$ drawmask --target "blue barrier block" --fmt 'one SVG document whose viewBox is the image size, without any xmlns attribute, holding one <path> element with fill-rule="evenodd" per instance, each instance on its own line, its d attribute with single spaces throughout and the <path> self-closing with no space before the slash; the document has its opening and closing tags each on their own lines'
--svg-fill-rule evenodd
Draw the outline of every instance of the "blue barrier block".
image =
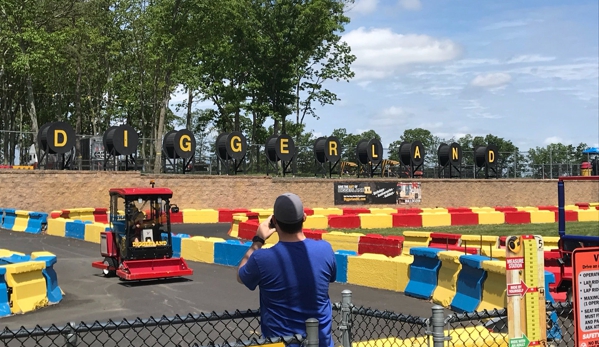
<svg viewBox="0 0 599 347">
<path fill-rule="evenodd" d="M 4 212 L 4 218 L 3 222 L 2 227 L 6 229 L 12 229 L 14 225 L 16 218 L 16 209 L 5 209 Z"/>
<path fill-rule="evenodd" d="M 555 311 L 550 313 L 550 318 L 553 324 L 551 326 L 547 331 L 547 339 L 560 340 L 564 337 L 563 336 L 560 326 L 558 323 L 558 317 Z M 551 295 L 549 289 L 549 285 L 555 282 L 555 275 L 551 272 L 545 270 L 545 285 L 546 301 L 553 303 L 555 303 L 555 301 Z"/>
<path fill-rule="evenodd" d="M 24 255 L 14 254 L 14 252 L 11 256 L 5 257 L 0 257 L 0 265 L 3 265 L 12 264 L 30 261 L 31 259 L 30 255 Z"/>
<path fill-rule="evenodd" d="M 187 234 L 178 234 L 176 235 L 172 235 L 172 241 L 173 257 L 180 257 L 181 255 L 181 248 L 182 238 L 188 238 L 191 236 Z M 168 241 L 168 236 L 167 239 Z"/>
<path fill-rule="evenodd" d="M 437 256 L 442 249 L 438 249 L 423 247 L 410 248 L 410 254 L 414 256 L 414 260 L 410 267 L 409 280 L 404 293 L 409 296 L 415 297 L 428 300 L 432 298 L 432 294 L 437 286 L 438 278 L 438 272 L 442 263 Z"/>
<path fill-rule="evenodd" d="M 66 222 L 65 227 L 65 237 L 72 238 L 80 239 L 82 240 L 84 239 L 85 231 L 85 224 L 91 224 L 94 222 L 90 221 L 74 220 L 72 221 Z"/>
<path fill-rule="evenodd" d="M 47 290 L 47 295 L 49 303 L 59 303 L 62 299 L 62 291 L 58 285 L 58 281 L 56 272 L 53 267 L 57 261 L 57 256 L 41 256 L 37 258 L 36 257 L 35 261 L 46 261 L 46 268 L 42 272 L 46 280 Z"/>
<path fill-rule="evenodd" d="M 344 250 L 340 250 L 335 252 L 336 268 L 336 282 L 341 283 L 347 283 L 348 256 L 353 256 L 357 255 L 357 252 Z"/>
<path fill-rule="evenodd" d="M 43 224 L 47 224 L 47 219 L 48 215 L 47 213 L 39 212 L 29 212 L 29 217 L 27 226 L 24 232 L 39 234 L 37 233 L 41 233 Z"/>
<path fill-rule="evenodd" d="M 464 255 L 459 258 L 462 268 L 458 276 L 456 290 L 456 294 L 453 299 L 450 307 L 453 311 L 462 313 L 465 312 L 469 313 L 474 312 L 479 305 L 482 299 L 483 285 L 487 275 L 486 271 L 482 269 L 482 262 L 491 259 L 488 257 L 477 255 Z"/>
<path fill-rule="evenodd" d="M 5 279 L 6 268 L 0 267 L 0 317 L 10 316 L 11 314 L 10 306 L 8 298 L 8 288 Z"/>
<path fill-rule="evenodd" d="M 238 266 L 238 265 L 250 246 L 251 246 L 251 242 L 247 242 L 243 243 L 238 240 L 227 240 L 224 242 L 216 242 L 214 246 L 214 263 L 223 265 L 232 266 Z"/>
<path fill-rule="evenodd" d="M 2 227 L 4 218 L 4 209 L 2 208 L 0 208 L 0 227 Z"/>
</svg>

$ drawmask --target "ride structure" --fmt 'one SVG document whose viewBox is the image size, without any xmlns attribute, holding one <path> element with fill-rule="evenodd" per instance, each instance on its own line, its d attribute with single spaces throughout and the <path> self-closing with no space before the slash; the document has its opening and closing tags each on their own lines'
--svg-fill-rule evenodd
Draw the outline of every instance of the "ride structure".
<svg viewBox="0 0 599 347">
<path fill-rule="evenodd" d="M 135 188 L 113 188 L 109 190 L 110 200 L 110 230 L 101 233 L 100 251 L 105 260 L 93 262 L 92 267 L 101 269 L 105 277 L 112 277 L 117 276 L 122 280 L 145 280 L 189 276 L 193 274 L 193 270 L 188 267 L 184 259 L 179 257 L 173 257 L 172 236 L 170 218 L 170 213 L 178 213 L 178 207 L 170 202 L 174 192 L 167 188 L 155 188 L 153 180 L 150 188 L 139 187 Z"/>
</svg>

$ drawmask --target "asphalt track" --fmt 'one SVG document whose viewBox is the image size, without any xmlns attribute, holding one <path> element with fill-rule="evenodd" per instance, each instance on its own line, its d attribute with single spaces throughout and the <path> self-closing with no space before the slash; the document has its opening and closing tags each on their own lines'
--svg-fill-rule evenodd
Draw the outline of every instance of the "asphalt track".
<svg viewBox="0 0 599 347">
<path fill-rule="evenodd" d="M 235 268 L 220 265 L 188 262 L 194 273 L 190 278 L 182 279 L 128 283 L 115 278 L 104 278 L 98 270 L 91 267 L 91 261 L 100 260 L 99 245 L 75 239 L 0 230 L 0 247 L 29 254 L 35 251 L 46 251 L 56 254 L 58 259 L 55 269 L 58 275 L 58 282 L 65 294 L 62 301 L 58 304 L 25 314 L 0 318 L 0 329 L 6 327 L 12 330 L 22 327 L 32 328 L 37 325 L 47 327 L 53 325 L 62 326 L 70 322 L 74 323 L 114 320 L 181 315 L 253 309 L 259 308 L 258 290 L 251 292 L 236 281 Z M 332 283 L 330 290 L 330 295 L 333 302 L 340 302 L 342 289 L 350 289 L 353 293 L 353 305 L 430 318 L 432 303 L 404 296 L 404 294 L 346 284 Z M 173 225 L 173 232 L 227 238 L 226 233 L 231 224 L 188 224 L 184 225 Z"/>
</svg>

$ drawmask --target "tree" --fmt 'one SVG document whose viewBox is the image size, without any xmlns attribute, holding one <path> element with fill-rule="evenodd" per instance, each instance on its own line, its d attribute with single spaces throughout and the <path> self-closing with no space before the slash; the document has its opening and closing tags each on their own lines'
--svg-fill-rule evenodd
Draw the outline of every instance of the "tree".
<svg viewBox="0 0 599 347">
<path fill-rule="evenodd" d="M 529 167 L 534 178 L 555 178 L 564 175 L 571 175 L 575 173 L 581 162 L 586 161 L 585 155 L 582 153 L 587 147 L 586 143 L 581 143 L 576 146 L 570 144 L 566 145 L 561 143 L 553 143 L 543 147 L 539 147 L 531 148 L 528 152 Z"/>
</svg>

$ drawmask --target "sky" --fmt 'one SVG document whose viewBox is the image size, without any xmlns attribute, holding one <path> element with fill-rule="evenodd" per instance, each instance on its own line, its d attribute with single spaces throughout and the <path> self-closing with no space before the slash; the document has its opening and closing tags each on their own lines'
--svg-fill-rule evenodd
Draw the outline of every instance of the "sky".
<svg viewBox="0 0 599 347">
<path fill-rule="evenodd" d="M 335 104 L 317 108 L 318 118 L 306 118 L 306 128 L 317 136 L 328 136 L 335 128 L 344 128 L 352 134 L 372 129 L 380 135 L 384 146 L 398 139 L 405 129 L 421 127 L 444 139 L 457 138 L 466 134 L 481 135 L 492 134 L 510 140 L 522 150 L 559 142 L 567 144 L 586 143 L 590 146 L 599 146 L 599 0 L 527 0 L 523 1 L 427 0 L 357 0 L 346 10 L 351 22 L 342 34 L 342 39 L 348 43 L 357 58 L 352 66 L 355 76 L 350 82 L 329 82 L 324 85 L 342 99 Z"/>
</svg>

